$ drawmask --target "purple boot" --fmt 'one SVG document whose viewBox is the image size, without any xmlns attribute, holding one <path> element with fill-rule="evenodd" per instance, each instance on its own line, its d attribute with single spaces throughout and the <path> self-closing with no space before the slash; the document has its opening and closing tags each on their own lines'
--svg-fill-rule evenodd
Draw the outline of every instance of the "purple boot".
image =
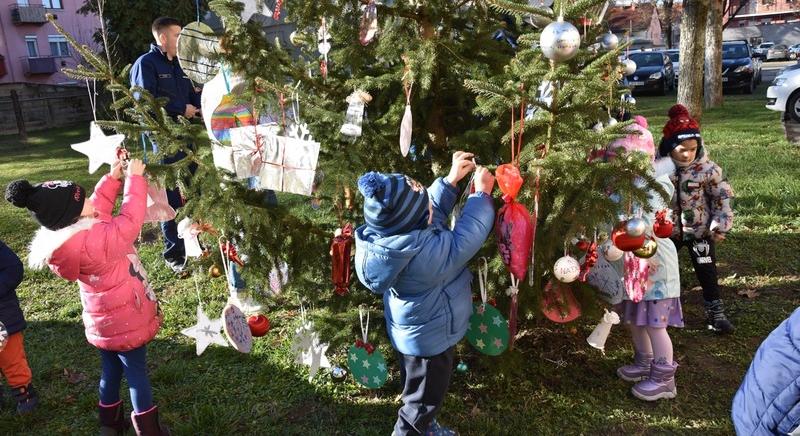
<svg viewBox="0 0 800 436">
<path fill-rule="evenodd" d="M 653 360 L 653 353 L 641 353 L 636 351 L 634 355 L 634 363 L 632 364 L 623 366 L 617 369 L 617 374 L 622 380 L 630 382 L 637 382 L 648 379 L 650 372 L 650 367 Z"/>
<path fill-rule="evenodd" d="M 678 364 L 674 362 L 671 364 L 652 364 L 649 379 L 640 382 L 632 387 L 632 392 L 635 397 L 647 401 L 655 401 L 661 399 L 667 399 L 676 398 L 677 392 L 674 377 Z"/>
</svg>

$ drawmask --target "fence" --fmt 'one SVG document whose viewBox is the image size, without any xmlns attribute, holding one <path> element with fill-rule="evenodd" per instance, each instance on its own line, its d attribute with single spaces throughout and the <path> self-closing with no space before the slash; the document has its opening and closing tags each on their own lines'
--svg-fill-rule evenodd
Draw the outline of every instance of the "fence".
<svg viewBox="0 0 800 436">
<path fill-rule="evenodd" d="M 70 125 L 84 121 L 88 123 L 92 118 L 92 112 L 87 92 L 84 88 L 75 87 L 64 91 L 32 95 L 11 90 L 10 96 L 0 97 L 0 134 L 19 134 L 24 137 L 27 132 Z"/>
</svg>

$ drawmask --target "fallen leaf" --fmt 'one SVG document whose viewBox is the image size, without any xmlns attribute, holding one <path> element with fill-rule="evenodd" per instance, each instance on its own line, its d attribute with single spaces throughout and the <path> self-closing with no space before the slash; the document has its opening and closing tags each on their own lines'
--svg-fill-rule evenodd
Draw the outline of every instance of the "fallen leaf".
<svg viewBox="0 0 800 436">
<path fill-rule="evenodd" d="M 76 384 L 86 380 L 87 376 L 83 373 L 78 371 L 72 371 L 67 368 L 64 368 L 64 375 L 66 376 L 68 383 L 72 384 Z"/>
<path fill-rule="evenodd" d="M 738 295 L 747 297 L 748 298 L 754 298 L 759 296 L 760 294 L 757 290 L 753 289 L 744 289 L 746 290 L 742 290 L 738 291 Z"/>
<path fill-rule="evenodd" d="M 481 412 L 477 405 L 477 403 L 472 409 L 470 413 L 471 416 L 474 417 L 478 416 Z"/>
</svg>

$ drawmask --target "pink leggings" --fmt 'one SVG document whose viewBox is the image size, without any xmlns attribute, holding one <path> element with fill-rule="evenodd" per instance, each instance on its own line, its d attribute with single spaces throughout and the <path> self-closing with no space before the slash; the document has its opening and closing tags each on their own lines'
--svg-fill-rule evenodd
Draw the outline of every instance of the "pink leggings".
<svg viewBox="0 0 800 436">
<path fill-rule="evenodd" d="M 667 332 L 666 327 L 660 328 L 629 325 L 634 345 L 636 351 L 642 353 L 653 353 L 655 364 L 673 364 L 673 348 L 671 340 Z"/>
</svg>

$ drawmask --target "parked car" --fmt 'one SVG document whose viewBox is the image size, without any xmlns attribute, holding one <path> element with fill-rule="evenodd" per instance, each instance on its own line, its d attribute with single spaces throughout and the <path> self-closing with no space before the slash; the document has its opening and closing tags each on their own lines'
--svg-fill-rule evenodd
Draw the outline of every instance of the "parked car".
<svg viewBox="0 0 800 436">
<path fill-rule="evenodd" d="M 789 46 L 789 56 L 790 60 L 794 60 L 798 58 L 798 54 L 800 54 L 800 44 L 794 44 L 796 45 Z"/>
<path fill-rule="evenodd" d="M 650 51 L 646 52 L 632 52 L 627 56 L 638 65 L 636 71 L 631 75 L 627 76 L 627 84 L 631 87 L 633 91 L 654 91 L 662 95 L 675 88 L 675 77 L 671 59 L 664 51 Z"/>
<path fill-rule="evenodd" d="M 748 94 L 752 94 L 757 84 L 758 77 L 760 74 L 760 67 L 756 65 L 751 52 L 749 42 L 742 40 L 740 41 L 725 41 L 722 45 L 722 80 L 723 90 L 739 89 Z"/>
<path fill-rule="evenodd" d="M 800 123 L 800 63 L 784 68 L 773 81 L 771 85 L 767 90 L 767 101 L 766 108 L 774 111 L 785 112 L 794 121 Z"/>
<path fill-rule="evenodd" d="M 680 68 L 679 59 L 679 49 L 670 49 L 664 51 L 669 57 L 672 63 L 674 75 L 674 82 L 676 88 L 678 83 Z"/>
<path fill-rule="evenodd" d="M 766 59 L 767 51 L 770 48 L 776 44 L 773 42 L 763 42 L 754 49 L 754 54 L 758 57 L 762 59 Z"/>
<path fill-rule="evenodd" d="M 787 46 L 782 44 L 776 44 L 768 49 L 766 55 L 766 61 L 775 60 L 789 60 L 789 51 Z"/>
</svg>

